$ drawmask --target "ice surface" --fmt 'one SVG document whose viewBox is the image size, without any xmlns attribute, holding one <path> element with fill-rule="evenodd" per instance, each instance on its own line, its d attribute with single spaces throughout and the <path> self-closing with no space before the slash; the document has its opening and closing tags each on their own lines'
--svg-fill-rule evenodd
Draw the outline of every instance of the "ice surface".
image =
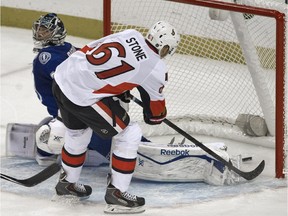
<svg viewBox="0 0 288 216">
<path fill-rule="evenodd" d="M 253 181 L 238 185 L 217 187 L 201 183 L 156 183 L 133 179 L 129 192 L 146 197 L 146 211 L 142 215 L 164 216 L 187 215 L 208 216 L 212 215 L 231 216 L 268 216 L 272 215 L 287 216 L 287 179 L 279 180 L 274 178 L 274 149 L 241 144 L 227 140 L 225 141 L 231 154 L 240 154 L 249 155 L 253 151 L 253 161 L 248 162 L 244 168 L 248 170 L 255 168 L 261 160 L 265 159 L 267 165 L 262 175 Z M 32 51 L 33 44 L 30 30 L 26 30 L 14 28 L 1 27 L 1 149 L 1 172 L 17 178 L 28 178 L 44 168 L 38 166 L 35 161 L 17 158 L 5 157 L 5 140 L 6 124 L 10 122 L 27 123 L 37 123 L 47 116 L 46 110 L 39 102 L 34 91 L 31 65 L 34 55 Z M 104 197 L 108 167 L 90 168 L 85 167 L 82 172 L 81 181 L 90 184 L 94 190 L 90 199 L 81 203 L 55 202 L 50 201 L 54 194 L 54 187 L 57 181 L 57 175 L 34 187 L 28 188 L 1 180 L 1 216 L 20 216 L 67 215 L 71 216 L 88 215 L 104 215 L 103 210 L 105 204 Z M 82 46 L 90 40 L 72 37 L 66 39 L 78 46 Z M 163 137 L 150 137 L 153 141 L 165 143 L 172 138 L 168 136 Z M 218 141 L 214 138 L 199 137 L 200 141 Z M 180 136 L 175 139 L 182 140 Z"/>
</svg>

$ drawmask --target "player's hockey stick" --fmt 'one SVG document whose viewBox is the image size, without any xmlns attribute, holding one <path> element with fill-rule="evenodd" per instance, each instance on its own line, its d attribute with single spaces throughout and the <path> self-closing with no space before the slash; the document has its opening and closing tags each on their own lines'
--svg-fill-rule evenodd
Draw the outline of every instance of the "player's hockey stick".
<svg viewBox="0 0 288 216">
<path fill-rule="evenodd" d="M 60 166 L 59 164 L 55 163 L 53 163 L 53 164 L 47 167 L 43 170 L 35 175 L 29 178 L 25 179 L 17 179 L 7 175 L 0 173 L 1 175 L 0 174 L 1 179 L 4 179 L 11 182 L 27 187 L 32 187 L 46 180 L 51 177 L 59 171 L 61 167 Z"/>
<path fill-rule="evenodd" d="M 202 143 L 194 138 L 177 126 L 167 119 L 164 119 L 163 122 L 183 136 L 195 144 L 203 150 L 219 161 L 223 163 L 224 165 L 228 167 L 228 169 L 233 171 L 239 175 L 240 176 L 247 180 L 251 180 L 255 178 L 260 174 L 261 174 L 265 166 L 265 162 L 264 160 L 253 170 L 249 172 L 245 172 L 238 169 L 237 167 L 233 166 L 232 162 L 231 161 L 227 161 L 206 146 Z M 142 101 L 141 101 L 135 97 L 136 96 L 131 95 L 131 98 L 134 102 L 143 107 Z"/>
</svg>

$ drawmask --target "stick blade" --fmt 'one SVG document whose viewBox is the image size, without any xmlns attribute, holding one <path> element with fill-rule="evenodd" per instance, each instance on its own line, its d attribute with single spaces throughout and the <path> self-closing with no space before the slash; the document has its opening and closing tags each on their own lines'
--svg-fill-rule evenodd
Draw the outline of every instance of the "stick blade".
<svg viewBox="0 0 288 216">
<path fill-rule="evenodd" d="M 245 172 L 238 170 L 237 171 L 233 170 L 234 171 L 242 177 L 247 180 L 252 180 L 260 175 L 264 169 L 265 165 L 265 161 L 263 160 L 255 169 L 249 172 Z"/>
<path fill-rule="evenodd" d="M 34 176 L 26 180 L 25 179 L 27 187 L 31 187 L 36 185 L 46 180 L 51 177 L 59 171 L 60 171 L 61 168 L 59 164 L 55 163 L 54 163 Z"/>
<path fill-rule="evenodd" d="M 53 163 L 40 172 L 33 176 L 27 179 L 17 179 L 7 175 L 1 173 L 1 174 L 0 178 L 26 187 L 32 187 L 46 180 L 51 177 L 59 171 L 60 171 L 61 167 L 59 164 L 55 163 Z"/>
</svg>

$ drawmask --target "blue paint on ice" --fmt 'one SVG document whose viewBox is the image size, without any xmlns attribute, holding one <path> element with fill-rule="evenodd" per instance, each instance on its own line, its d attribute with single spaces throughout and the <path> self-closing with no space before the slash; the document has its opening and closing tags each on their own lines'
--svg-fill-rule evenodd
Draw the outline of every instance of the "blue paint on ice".
<svg viewBox="0 0 288 216">
<path fill-rule="evenodd" d="M 268 188 L 287 187 L 287 182 L 284 180 L 259 176 L 258 178 L 252 181 L 236 185 L 226 186 L 212 186 L 202 182 L 196 183 L 163 183 L 133 179 L 129 189 L 129 192 L 136 195 L 145 197 L 147 206 L 162 207 L 172 206 L 182 204 L 190 204 L 202 202 L 206 202 L 212 200 L 227 198 L 244 194 L 258 192 Z M 101 204 L 105 203 L 104 198 L 106 187 L 106 176 L 109 170 L 108 166 L 104 166 L 100 167 L 83 167 L 80 183 L 88 184 L 93 188 L 93 192 L 89 199 L 83 203 L 84 205 L 97 203 Z M 37 197 L 47 199 L 51 199 L 55 193 L 54 188 L 58 179 L 58 174 L 57 174 L 47 180 L 31 188 L 24 187 L 1 179 L 1 191 L 11 192 L 20 195 Z M 30 160 L 11 157 L 1 157 L 1 173 L 10 175 L 16 178 L 23 179 L 28 178 L 45 168 L 39 166 L 34 160 Z"/>
</svg>

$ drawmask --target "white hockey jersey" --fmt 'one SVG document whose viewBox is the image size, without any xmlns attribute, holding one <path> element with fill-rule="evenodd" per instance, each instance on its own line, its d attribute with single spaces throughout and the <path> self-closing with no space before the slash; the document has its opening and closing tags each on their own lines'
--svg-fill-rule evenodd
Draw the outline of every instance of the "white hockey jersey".
<svg viewBox="0 0 288 216">
<path fill-rule="evenodd" d="M 120 94 L 135 87 L 141 86 L 145 93 L 149 99 L 149 105 L 153 116 L 158 116 L 165 108 L 165 100 L 162 92 L 163 88 L 167 81 L 167 69 L 163 60 L 149 47 L 144 38 L 137 30 L 126 30 L 125 31 L 107 36 L 98 40 L 95 40 L 73 54 L 61 64 L 57 67 L 54 78 L 62 91 L 70 101 L 80 106 L 89 106 L 97 102 L 103 98 Z"/>
</svg>

